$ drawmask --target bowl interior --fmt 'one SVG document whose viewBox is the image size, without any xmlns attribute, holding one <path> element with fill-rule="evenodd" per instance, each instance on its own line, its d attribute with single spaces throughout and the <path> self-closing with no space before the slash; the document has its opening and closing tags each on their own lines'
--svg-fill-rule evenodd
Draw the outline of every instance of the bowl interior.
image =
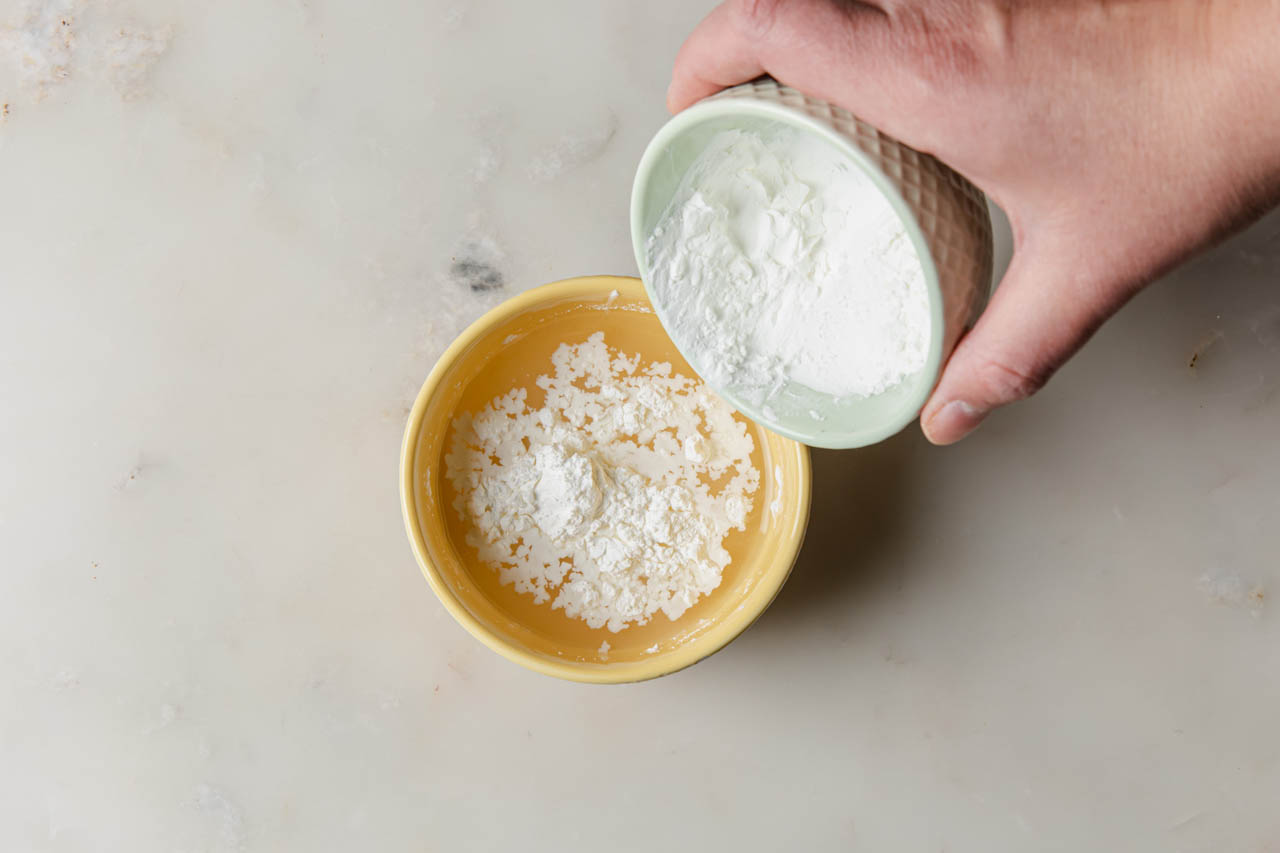
<svg viewBox="0 0 1280 853">
<path fill-rule="evenodd" d="M 718 588 L 673 622 L 659 611 L 646 625 L 634 625 L 614 634 L 606 628 L 594 629 L 500 583 L 495 569 L 480 562 L 465 540 L 466 524 L 453 504 L 455 496 L 445 472 L 445 458 L 458 414 L 477 411 L 495 397 L 517 387 L 530 388 L 530 402 L 536 404 L 533 380 L 551 371 L 551 355 L 562 342 L 577 343 L 602 330 L 608 345 L 641 356 L 641 363 L 668 361 L 686 377 L 694 374 L 660 326 L 637 279 L 596 277 L 566 281 L 526 292 L 486 315 L 458 339 L 433 370 L 414 408 L 405 437 L 402 489 L 406 523 L 416 554 L 434 590 L 457 619 L 478 638 L 508 658 L 547 674 L 587 681 L 630 681 L 678 670 L 717 650 L 744 629 L 769 604 L 791 569 L 807 522 L 810 483 L 807 450 L 795 442 L 749 423 L 762 476 L 745 532 L 732 532 L 725 543 L 733 558 Z"/>
<path fill-rule="evenodd" d="M 909 209 L 891 183 L 859 149 L 836 132 L 809 117 L 773 103 L 734 99 L 705 101 L 672 118 L 654 137 L 642 158 L 633 187 L 631 222 L 634 249 L 642 278 L 649 283 L 646 246 L 650 234 L 671 203 L 686 172 L 716 134 L 731 129 L 765 132 L 784 123 L 824 139 L 873 179 L 904 224 L 923 268 L 931 305 L 932 326 L 930 350 L 923 369 L 882 394 L 865 397 L 834 397 L 794 383 L 765 405 L 725 389 L 716 389 L 738 410 L 774 430 L 810 445 L 834 448 L 855 447 L 875 443 L 901 430 L 916 417 L 938 377 L 944 333 L 943 305 L 936 272 L 923 235 Z M 650 288 L 657 315 L 669 329 L 663 306 Z M 679 338 L 674 341 L 688 359 L 693 355 Z M 700 369 L 695 359 L 691 359 L 693 368 Z"/>
</svg>

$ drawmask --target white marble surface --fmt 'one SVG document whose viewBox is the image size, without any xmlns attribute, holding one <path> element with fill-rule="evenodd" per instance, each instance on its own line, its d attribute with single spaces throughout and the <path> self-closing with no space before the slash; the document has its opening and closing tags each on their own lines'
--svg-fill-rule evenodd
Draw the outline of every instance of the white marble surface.
<svg viewBox="0 0 1280 853">
<path fill-rule="evenodd" d="M 0 6 L 0 311 L 0 848 L 7 851 L 548 850 L 1266 850 L 1280 842 L 1280 378 L 1280 216 L 1272 217 L 1139 297 L 1036 400 L 998 417 L 957 448 L 932 449 L 913 430 L 865 452 L 818 453 L 813 525 L 795 576 L 765 618 L 719 656 L 666 680 L 620 688 L 583 687 L 530 674 L 479 646 L 443 612 L 417 571 L 400 525 L 396 457 L 406 407 L 439 351 L 478 312 L 522 288 L 581 273 L 633 273 L 626 211 L 633 165 L 659 123 L 671 58 L 705 3 L 578 3 L 97 0 Z M 502 286 L 476 294 L 451 270 L 454 257 L 493 267 L 471 279 Z"/>
</svg>

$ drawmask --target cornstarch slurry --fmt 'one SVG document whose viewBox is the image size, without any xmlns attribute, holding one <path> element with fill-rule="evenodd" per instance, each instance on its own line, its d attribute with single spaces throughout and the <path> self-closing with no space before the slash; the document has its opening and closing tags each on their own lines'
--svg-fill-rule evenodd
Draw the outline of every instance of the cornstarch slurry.
<svg viewBox="0 0 1280 853">
<path fill-rule="evenodd" d="M 673 621 L 717 587 L 732 558 L 722 543 L 731 530 L 743 530 L 761 481 L 751 457 L 755 444 L 746 424 L 735 418 L 729 406 L 699 381 L 676 374 L 669 363 L 640 364 L 640 359 L 609 348 L 600 332 L 578 344 L 562 344 L 552 356 L 552 372 L 535 379 L 545 398 L 541 406 L 530 407 L 524 387 L 496 397 L 476 414 L 456 417 L 444 471 L 456 495 L 453 508 L 467 525 L 466 541 L 506 584 L 594 628 L 605 627 L 614 632 L 648 622 L 659 610 Z M 602 659 L 608 656 L 607 641 L 598 649 Z"/>
</svg>

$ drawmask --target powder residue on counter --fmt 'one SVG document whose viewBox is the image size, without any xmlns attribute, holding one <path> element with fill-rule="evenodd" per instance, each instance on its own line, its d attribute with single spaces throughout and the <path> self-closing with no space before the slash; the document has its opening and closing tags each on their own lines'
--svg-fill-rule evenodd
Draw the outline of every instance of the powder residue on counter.
<svg viewBox="0 0 1280 853">
<path fill-rule="evenodd" d="M 75 17 L 85 6 L 84 0 L 55 0 L 47 3 L 27 2 L 22 16 L 14 26 L 6 26 L 0 19 L 0 59 L 6 55 L 10 58 L 21 81 L 34 95 L 34 100 L 41 100 L 47 95 L 49 88 L 71 76 L 78 38 Z"/>
<path fill-rule="evenodd" d="M 122 98 L 130 100 L 140 97 L 146 91 L 146 80 L 155 64 L 168 48 L 173 36 L 172 26 L 165 26 L 153 29 L 147 29 L 131 26 L 122 26 L 116 28 L 106 41 L 104 50 L 105 74 Z"/>
<path fill-rule="evenodd" d="M 525 387 L 495 398 L 478 413 L 457 416 L 445 461 L 447 477 L 456 495 L 452 506 L 467 525 L 466 540 L 482 561 L 498 571 L 502 582 L 591 626 L 615 631 L 646 622 L 659 610 L 674 621 L 718 586 L 731 558 L 723 543 L 730 531 L 744 529 L 761 476 L 751 459 L 755 444 L 746 424 L 702 382 L 676 374 L 668 362 L 641 365 L 639 356 L 629 356 L 608 347 L 601 332 L 580 343 L 560 345 L 551 358 L 553 371 L 536 379 L 545 399 L 531 407 Z"/>
<path fill-rule="evenodd" d="M 57 86 L 73 78 L 104 79 L 112 85 L 123 99 L 132 100 L 144 94 L 151 69 L 168 48 L 173 35 L 172 26 L 140 27 L 121 16 L 113 4 L 91 4 L 84 0 L 26 0 L 16 18 L 7 21 L 0 12 L 0 64 L 12 64 L 32 103 L 42 100 Z M 4 114 L 4 105 L 0 105 L 0 119 Z"/>
<path fill-rule="evenodd" d="M 901 219 L 872 179 L 824 140 L 783 125 L 764 133 L 732 129 L 716 134 L 689 169 L 646 245 L 651 285 L 665 311 L 664 323 L 697 370 L 715 387 L 731 389 L 758 406 L 769 401 L 791 382 L 836 397 L 879 395 L 923 368 L 931 341 L 931 313 L 923 269 Z"/>
</svg>

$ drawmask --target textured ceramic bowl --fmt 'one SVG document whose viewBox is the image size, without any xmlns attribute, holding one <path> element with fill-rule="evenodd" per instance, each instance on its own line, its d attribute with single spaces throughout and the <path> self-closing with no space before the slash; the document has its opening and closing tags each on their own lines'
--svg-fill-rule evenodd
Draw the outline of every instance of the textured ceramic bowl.
<svg viewBox="0 0 1280 853">
<path fill-rule="evenodd" d="M 659 612 L 647 625 L 630 627 L 618 633 L 592 628 L 499 583 L 495 569 L 480 563 L 465 542 L 463 522 L 453 506 L 444 460 L 456 414 L 475 411 L 497 395 L 530 382 L 550 368 L 550 354 L 562 343 L 579 341 L 601 330 L 607 343 L 648 361 L 670 361 L 676 372 L 693 375 L 657 321 L 638 278 L 598 277 L 571 279 L 526 291 L 491 310 L 460 335 L 440 358 L 419 393 L 405 431 L 401 460 L 401 496 L 404 519 L 413 551 L 429 584 L 446 608 L 471 634 L 505 657 L 541 673 L 587 682 L 630 682 L 659 676 L 684 668 L 717 651 L 748 627 L 769 605 L 790 573 L 803 539 L 810 503 L 809 451 L 803 445 L 750 423 L 763 478 L 744 532 L 734 532 L 724 544 L 733 556 L 719 587 L 674 622 Z"/>
<path fill-rule="evenodd" d="M 901 430 L 917 416 L 940 375 L 941 367 L 961 334 L 985 305 L 992 274 L 992 229 L 983 194 L 961 176 L 931 156 L 914 151 L 847 112 L 766 79 L 722 91 L 681 112 L 660 129 L 644 153 L 634 182 L 631 211 L 632 238 L 641 276 L 649 286 L 646 250 L 648 237 L 668 207 L 686 171 L 714 135 L 728 129 L 761 129 L 781 123 L 815 134 L 843 152 L 875 182 L 905 224 L 923 268 L 929 292 L 932 320 L 931 343 L 924 369 L 887 392 L 871 397 L 838 399 L 803 388 L 796 392 L 798 403 L 785 407 L 755 404 L 722 387 L 716 390 L 749 418 L 813 447 L 846 448 L 873 444 Z M 671 330 L 663 306 L 650 287 L 649 294 L 664 325 Z M 683 341 L 674 341 L 695 369 L 706 375 Z"/>
</svg>

